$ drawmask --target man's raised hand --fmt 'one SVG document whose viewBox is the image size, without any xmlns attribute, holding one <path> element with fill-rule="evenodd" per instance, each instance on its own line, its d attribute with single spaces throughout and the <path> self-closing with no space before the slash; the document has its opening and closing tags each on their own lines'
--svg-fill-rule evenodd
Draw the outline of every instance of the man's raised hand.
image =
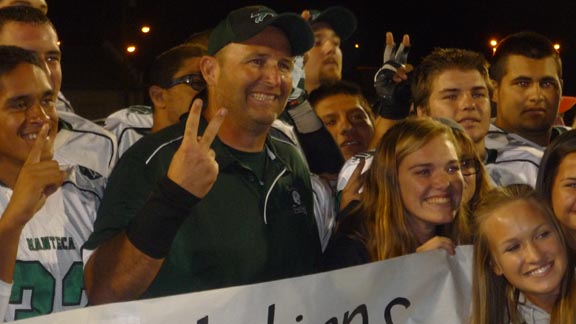
<svg viewBox="0 0 576 324">
<path fill-rule="evenodd" d="M 61 171 L 57 162 L 53 160 L 42 160 L 42 152 L 48 141 L 49 124 L 44 124 L 41 129 L 19 173 L 14 186 L 12 196 L 6 210 L 17 217 L 14 221 L 22 225 L 28 222 L 31 217 L 43 206 L 48 196 L 55 192 L 62 184 L 65 178 L 66 172 Z"/>
<path fill-rule="evenodd" d="M 408 79 L 407 73 L 411 72 L 413 70 L 413 66 L 407 64 L 408 55 L 411 46 L 409 35 L 404 35 L 401 43 L 397 49 L 392 32 L 386 32 L 386 45 L 383 54 L 383 66 L 375 73 L 374 80 L 374 84 L 377 91 L 380 96 L 391 96 L 395 84 Z"/>
<path fill-rule="evenodd" d="M 374 110 L 377 114 L 385 119 L 394 120 L 400 120 L 405 118 L 409 115 L 411 104 L 411 95 L 409 77 L 408 73 L 413 70 L 413 66 L 407 63 L 407 59 L 411 44 L 410 39 L 408 35 L 404 35 L 401 43 L 397 49 L 392 32 L 386 32 L 386 45 L 383 56 L 383 66 L 374 74 L 374 87 L 381 100 L 375 105 Z"/>
<path fill-rule="evenodd" d="M 398 63 L 399 65 L 403 65 L 407 64 L 408 55 L 411 46 L 410 42 L 410 38 L 408 34 L 403 35 L 402 41 L 397 49 L 393 34 L 390 32 L 386 32 L 386 44 L 385 49 L 383 55 L 383 64 L 392 61 Z"/>
<path fill-rule="evenodd" d="M 198 135 L 199 122 L 202 111 L 202 99 L 196 99 L 193 103 L 188 116 L 182 142 L 179 148 L 174 155 L 170 164 L 168 171 L 168 177 L 177 184 L 198 198 L 203 198 L 211 189 L 216 180 L 219 170 L 218 164 L 215 159 L 215 153 L 210 147 L 218 133 L 228 111 L 223 108 L 219 109 L 208 125 L 202 136 Z"/>
</svg>

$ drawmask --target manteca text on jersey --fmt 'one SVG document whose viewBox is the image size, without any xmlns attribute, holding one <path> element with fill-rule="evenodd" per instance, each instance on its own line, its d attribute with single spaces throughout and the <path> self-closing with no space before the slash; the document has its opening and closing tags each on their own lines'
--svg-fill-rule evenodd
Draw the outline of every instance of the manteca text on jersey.
<svg viewBox="0 0 576 324">
<path fill-rule="evenodd" d="M 61 237 L 47 236 L 45 237 L 26 238 L 29 250 L 33 251 L 46 250 L 76 250 L 76 245 L 72 237 Z"/>
</svg>

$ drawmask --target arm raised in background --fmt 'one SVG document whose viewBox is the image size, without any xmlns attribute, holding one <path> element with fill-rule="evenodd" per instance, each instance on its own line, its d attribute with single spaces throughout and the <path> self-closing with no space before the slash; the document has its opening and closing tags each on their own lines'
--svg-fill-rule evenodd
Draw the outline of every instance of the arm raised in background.
<svg viewBox="0 0 576 324">
<path fill-rule="evenodd" d="M 409 74 L 414 69 L 413 66 L 407 63 L 408 56 L 411 46 L 409 35 L 404 35 L 400 44 L 397 49 L 392 32 L 386 32 L 386 44 L 383 56 L 383 66 L 374 74 L 374 85 L 376 92 L 380 98 L 374 107 L 374 111 L 376 116 L 375 123 L 375 133 L 370 147 L 375 148 L 383 135 L 389 128 L 399 121 L 405 118 L 409 115 L 411 107 L 411 96 Z"/>
<path fill-rule="evenodd" d="M 226 115 L 226 110 L 222 108 L 210 122 L 202 136 L 198 136 L 198 129 L 202 105 L 202 100 L 196 99 L 193 104 L 188 117 L 182 142 L 171 161 L 166 178 L 162 180 L 126 230 L 100 245 L 90 257 L 85 266 L 85 284 L 90 304 L 99 304 L 137 299 L 144 293 L 156 276 L 161 267 L 180 226 L 189 215 L 191 209 L 198 200 L 206 196 L 215 183 L 219 170 L 214 151 L 210 147 L 217 134 Z"/>
</svg>

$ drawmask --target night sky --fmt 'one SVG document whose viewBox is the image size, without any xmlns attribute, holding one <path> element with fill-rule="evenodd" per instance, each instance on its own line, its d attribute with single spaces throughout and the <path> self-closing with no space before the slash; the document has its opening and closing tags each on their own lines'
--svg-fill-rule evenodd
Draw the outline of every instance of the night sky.
<svg viewBox="0 0 576 324">
<path fill-rule="evenodd" d="M 364 84 L 381 64 L 386 31 L 392 31 L 398 41 L 405 32 L 411 36 L 413 46 L 408 62 L 415 64 L 435 47 L 459 47 L 479 51 L 489 57 L 491 50 L 488 43 L 491 38 L 501 38 L 510 33 L 525 30 L 540 32 L 561 45 L 560 51 L 564 64 L 564 94 L 576 96 L 576 0 L 531 1 L 425 1 L 389 1 L 367 0 L 341 1 L 262 1 L 138 0 L 47 0 L 49 5 L 49 16 L 54 22 L 62 40 L 64 84 L 63 91 L 67 89 L 118 89 L 139 87 L 142 72 L 157 54 L 181 42 L 190 34 L 212 27 L 231 10 L 242 6 L 260 3 L 279 11 L 301 12 L 305 8 L 324 9 L 332 5 L 342 5 L 356 13 L 359 23 L 357 32 L 342 45 L 344 54 L 344 77 Z M 127 43 L 135 43 L 140 47 L 134 55 L 126 55 L 123 50 Z M 153 32 L 144 36 L 138 30 L 143 23 L 149 24 Z M 361 47 L 353 48 L 355 43 Z"/>
</svg>

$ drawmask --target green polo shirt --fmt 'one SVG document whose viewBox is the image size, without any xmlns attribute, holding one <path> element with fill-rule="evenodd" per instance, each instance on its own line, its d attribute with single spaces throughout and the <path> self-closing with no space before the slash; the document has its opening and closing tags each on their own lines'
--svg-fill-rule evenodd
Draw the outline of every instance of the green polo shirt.
<svg viewBox="0 0 576 324">
<path fill-rule="evenodd" d="M 219 167 L 219 174 L 211 191 L 193 207 L 191 213 L 182 225 L 172 245 L 171 250 L 157 276 L 143 297 L 156 297 L 261 282 L 313 273 L 321 252 L 317 229 L 313 213 L 312 192 L 308 170 L 297 151 L 290 145 L 268 137 L 266 144 L 266 162 L 262 181 L 217 138 L 212 145 Z M 183 122 L 143 138 L 125 153 L 111 175 L 95 224 L 95 230 L 84 247 L 92 251 L 103 241 L 126 229 L 131 220 L 145 204 L 150 193 L 165 175 L 173 155 L 180 145 L 185 124 L 184 117 Z M 206 126 L 206 122 L 201 120 L 201 133 Z"/>
</svg>

